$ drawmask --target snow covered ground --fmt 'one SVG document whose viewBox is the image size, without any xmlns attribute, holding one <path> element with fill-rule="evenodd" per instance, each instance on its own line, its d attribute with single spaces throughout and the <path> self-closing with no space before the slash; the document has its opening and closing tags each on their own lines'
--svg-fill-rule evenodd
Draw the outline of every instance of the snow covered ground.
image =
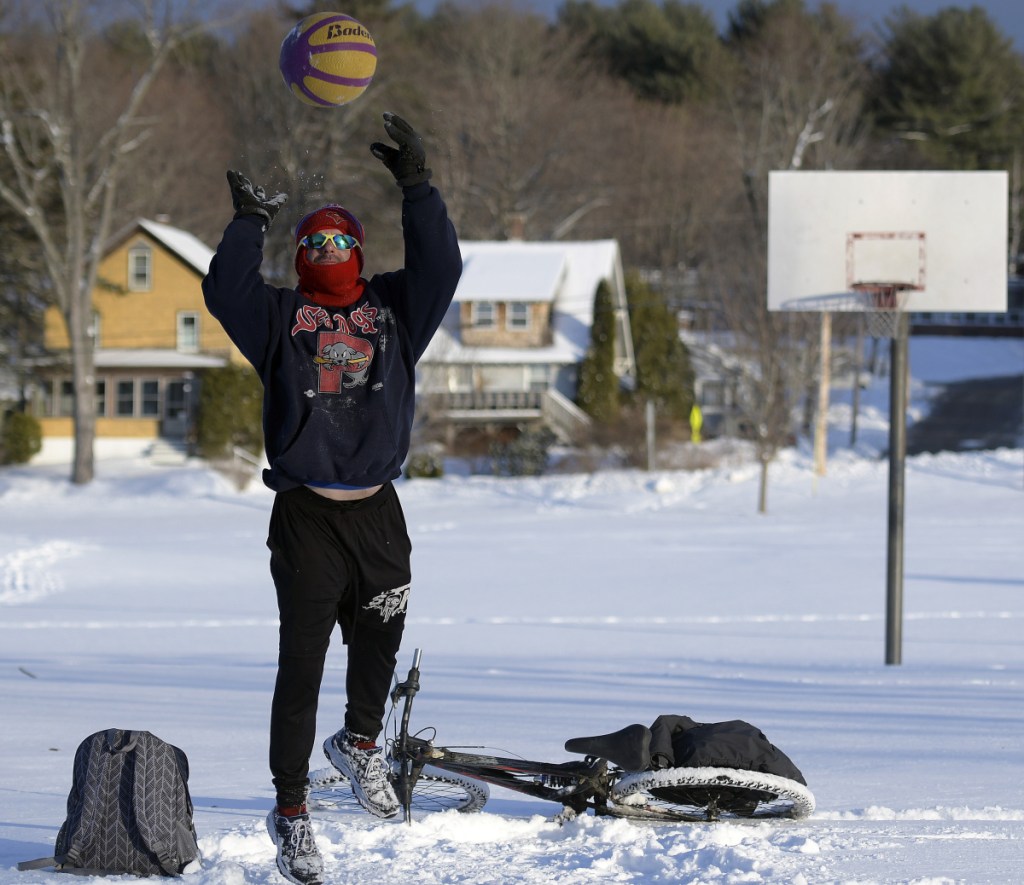
<svg viewBox="0 0 1024 885">
<path fill-rule="evenodd" d="M 564 760 L 563 740 L 679 712 L 703 721 L 742 718 L 755 723 L 801 767 L 818 801 L 816 813 L 804 821 L 643 826 L 590 816 L 559 827 L 553 805 L 498 791 L 480 815 L 424 815 L 408 827 L 352 812 L 321 813 L 314 824 L 332 883 L 506 883 L 1013 882 L 1024 865 L 1024 445 L 1013 450 L 919 456 L 907 463 L 903 664 L 884 665 L 887 464 L 873 456 L 886 444 L 885 381 L 863 397 L 856 452 L 847 449 L 849 411 L 837 390 L 827 476 L 815 479 L 806 448 L 785 451 L 771 471 L 768 515 L 756 514 L 757 469 L 746 462 L 695 472 L 619 472 L 523 479 L 454 476 L 399 484 L 414 544 L 414 588 L 400 668 L 404 673 L 414 648 L 424 648 L 423 687 L 413 718 L 451 744 L 481 744 L 539 759 Z M 149 729 L 187 752 L 203 861 L 185 880 L 210 885 L 281 882 L 263 820 L 274 799 L 266 770 L 267 719 L 276 659 L 276 613 L 264 542 L 272 494 L 257 485 L 242 493 L 200 465 L 160 469 L 138 461 L 108 460 L 89 487 L 70 486 L 66 466 L 39 465 L 0 471 L 0 883 L 64 882 L 57 874 L 16 872 L 16 862 L 50 853 L 63 816 L 75 746 L 92 731 L 110 727 Z M 1024 372 L 1024 342 L 912 341 L 916 410 L 927 407 L 927 383 Z M 340 725 L 345 662 L 339 641 L 331 652 L 320 714 L 321 739 Z"/>
</svg>

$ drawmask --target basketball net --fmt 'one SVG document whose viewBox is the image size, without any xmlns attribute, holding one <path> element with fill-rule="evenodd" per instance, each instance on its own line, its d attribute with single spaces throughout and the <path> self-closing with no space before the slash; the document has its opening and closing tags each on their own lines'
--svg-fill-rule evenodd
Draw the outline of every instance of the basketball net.
<svg viewBox="0 0 1024 885">
<path fill-rule="evenodd" d="M 868 334 L 877 338 L 894 338 L 899 336 L 900 320 L 905 310 L 913 286 L 897 283 L 856 283 L 852 288 L 858 293 L 864 315 Z"/>
</svg>

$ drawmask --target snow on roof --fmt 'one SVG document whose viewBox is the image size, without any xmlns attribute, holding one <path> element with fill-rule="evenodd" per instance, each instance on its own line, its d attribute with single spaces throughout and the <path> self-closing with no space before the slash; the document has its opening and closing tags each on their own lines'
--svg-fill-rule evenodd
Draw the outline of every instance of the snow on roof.
<svg viewBox="0 0 1024 885">
<path fill-rule="evenodd" d="M 564 252 L 537 253 L 532 250 L 515 248 L 520 244 L 499 243 L 495 244 L 468 244 L 490 247 L 463 249 L 464 268 L 456 296 L 458 302 L 499 301 L 554 301 L 566 269 L 567 258 Z"/>
<path fill-rule="evenodd" d="M 614 240 L 541 242 L 505 241 L 465 241 L 460 244 L 464 263 L 464 271 L 451 308 L 423 357 L 423 362 L 513 364 L 540 363 L 572 364 L 581 360 L 589 346 L 595 293 L 602 279 L 617 287 L 620 278 L 618 242 Z M 460 340 L 459 303 L 479 300 L 552 302 L 553 343 L 544 347 L 464 347 Z M 495 293 L 486 298 L 482 293 Z"/>
<path fill-rule="evenodd" d="M 206 368 L 218 368 L 227 365 L 227 358 L 195 353 L 186 353 L 169 349 L 98 348 L 95 352 L 95 365 L 99 368 L 199 369 Z"/>
<path fill-rule="evenodd" d="M 140 228 L 177 255 L 201 274 L 205 275 L 209 269 L 210 263 L 214 255 L 214 250 L 186 231 L 163 223 L 140 218 L 137 223 Z"/>
</svg>

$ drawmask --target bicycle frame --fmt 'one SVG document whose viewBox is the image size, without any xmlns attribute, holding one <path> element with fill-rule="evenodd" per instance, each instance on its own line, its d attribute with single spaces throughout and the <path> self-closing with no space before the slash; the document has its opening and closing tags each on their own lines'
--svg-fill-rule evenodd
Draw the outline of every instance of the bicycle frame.
<svg viewBox="0 0 1024 885">
<path fill-rule="evenodd" d="M 396 792 L 403 807 L 406 822 L 411 822 L 411 803 L 412 791 L 423 769 L 427 765 L 544 800 L 560 803 L 574 815 L 591 808 L 597 813 L 607 806 L 608 792 L 615 776 L 605 760 L 588 757 L 584 760 L 564 763 L 550 763 L 465 752 L 461 749 L 434 746 L 431 741 L 409 734 L 409 723 L 413 699 L 419 690 L 419 668 L 422 650 L 416 649 L 408 678 L 396 686 L 392 693 L 393 703 L 404 699 L 399 729 L 392 748 L 392 757 L 397 765 Z"/>
<path fill-rule="evenodd" d="M 420 770 L 426 764 L 545 800 L 559 802 L 579 812 L 592 805 L 594 798 L 606 799 L 609 782 L 609 774 L 605 760 L 591 760 L 563 763 L 548 763 L 464 752 L 443 747 L 436 747 L 430 742 L 410 736 L 405 757 L 412 763 L 412 771 Z"/>
</svg>

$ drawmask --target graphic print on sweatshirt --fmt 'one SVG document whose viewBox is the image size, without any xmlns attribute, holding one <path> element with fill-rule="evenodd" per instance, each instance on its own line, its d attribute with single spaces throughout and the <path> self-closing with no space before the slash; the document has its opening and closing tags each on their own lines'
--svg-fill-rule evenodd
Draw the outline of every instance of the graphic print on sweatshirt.
<svg viewBox="0 0 1024 885">
<path fill-rule="evenodd" d="M 376 324 L 377 309 L 364 304 L 350 312 L 347 317 L 339 313 L 331 314 L 323 306 L 305 305 L 299 308 L 291 334 L 293 338 L 302 333 L 317 333 L 316 351 L 313 361 L 318 367 L 318 387 L 320 393 L 340 393 L 344 390 L 361 386 L 366 383 L 374 355 L 374 349 L 371 341 L 357 334 L 375 335 L 379 331 Z"/>
</svg>

